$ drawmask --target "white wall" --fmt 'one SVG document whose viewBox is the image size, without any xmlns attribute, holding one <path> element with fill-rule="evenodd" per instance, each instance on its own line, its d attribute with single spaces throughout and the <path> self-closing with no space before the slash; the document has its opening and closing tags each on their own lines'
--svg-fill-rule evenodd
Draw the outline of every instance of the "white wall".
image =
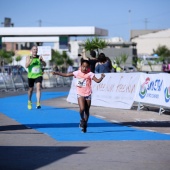
<svg viewBox="0 0 170 170">
<path fill-rule="evenodd" d="M 164 30 L 154 33 L 152 33 L 140 36 L 132 39 L 132 42 L 136 42 L 137 44 L 137 50 L 138 54 L 147 53 L 147 54 L 151 54 L 153 53 L 153 49 L 155 49 L 155 50 L 160 46 L 166 45 L 168 49 L 169 48 L 170 50 L 170 29 L 166 30 Z"/>
</svg>

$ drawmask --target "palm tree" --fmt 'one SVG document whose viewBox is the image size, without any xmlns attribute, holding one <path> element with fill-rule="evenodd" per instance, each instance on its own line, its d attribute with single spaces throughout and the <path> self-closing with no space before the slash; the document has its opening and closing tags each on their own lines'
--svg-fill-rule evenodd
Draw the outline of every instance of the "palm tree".
<svg viewBox="0 0 170 170">
<path fill-rule="evenodd" d="M 108 44 L 104 41 L 106 40 L 103 40 L 97 37 L 95 37 L 91 39 L 87 38 L 85 41 L 83 45 L 86 51 L 96 50 L 99 55 L 99 50 L 100 50 L 104 49 L 107 45 Z"/>
<path fill-rule="evenodd" d="M 118 55 L 115 59 L 117 65 L 120 67 L 120 65 L 122 62 L 120 55 L 119 57 Z"/>
<path fill-rule="evenodd" d="M 158 46 L 158 47 L 155 51 L 153 48 L 153 53 L 158 55 L 159 57 L 159 61 L 165 61 L 169 56 L 170 58 L 170 50 L 164 45 L 162 46 Z"/>
<path fill-rule="evenodd" d="M 148 64 L 151 70 L 152 71 L 153 71 L 152 64 L 149 60 L 148 63 Z"/>
<path fill-rule="evenodd" d="M 136 66 L 138 71 L 141 71 L 142 69 L 143 64 L 144 64 L 142 59 L 140 58 L 137 59 L 137 63 Z"/>
<path fill-rule="evenodd" d="M 69 65 L 73 65 L 73 62 L 69 57 L 66 52 L 67 51 L 63 51 L 61 57 L 63 58 L 64 62 L 64 70 L 62 71 L 66 71 L 66 69 L 68 66 Z"/>
<path fill-rule="evenodd" d="M 121 61 L 123 64 L 123 69 L 124 71 L 124 67 L 126 62 L 128 58 L 128 55 L 126 54 L 121 54 L 120 59 L 121 57 Z"/>
<path fill-rule="evenodd" d="M 170 50 L 164 45 L 162 46 L 157 46 L 159 47 L 155 50 L 153 49 L 154 54 L 158 54 L 156 55 L 161 56 L 165 58 L 170 56 Z"/>
<path fill-rule="evenodd" d="M 71 59 L 70 58 L 67 54 L 66 51 L 63 51 L 62 54 L 60 52 L 53 50 L 52 51 L 52 59 L 50 63 L 56 65 L 60 67 L 64 66 L 63 71 L 66 71 L 67 66 L 69 65 L 73 65 L 73 60 Z"/>
<path fill-rule="evenodd" d="M 52 50 L 52 58 L 50 62 L 51 64 L 55 64 L 58 65 L 58 66 L 63 64 L 64 63 L 60 53 L 58 51 Z"/>
</svg>

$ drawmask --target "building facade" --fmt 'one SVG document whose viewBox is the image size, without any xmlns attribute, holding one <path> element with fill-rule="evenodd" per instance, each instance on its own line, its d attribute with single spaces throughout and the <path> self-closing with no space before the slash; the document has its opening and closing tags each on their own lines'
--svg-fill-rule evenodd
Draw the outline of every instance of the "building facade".
<svg viewBox="0 0 170 170">
<path fill-rule="evenodd" d="M 131 32 L 131 42 L 135 42 L 137 45 L 136 49 L 137 47 L 138 54 L 146 54 L 151 55 L 153 54 L 153 50 L 156 50 L 159 46 L 163 46 L 164 44 L 169 50 L 170 48 L 170 29 L 166 29 L 166 30 L 133 30 Z"/>
</svg>

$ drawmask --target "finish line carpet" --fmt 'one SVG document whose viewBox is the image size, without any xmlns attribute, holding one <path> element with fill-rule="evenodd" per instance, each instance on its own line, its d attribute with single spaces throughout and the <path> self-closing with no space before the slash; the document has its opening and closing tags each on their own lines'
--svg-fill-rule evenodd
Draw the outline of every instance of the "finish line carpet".
<svg viewBox="0 0 170 170">
<path fill-rule="evenodd" d="M 79 112 L 75 111 L 64 108 L 60 108 L 42 105 L 42 109 L 36 109 L 34 104 L 32 110 L 27 110 L 27 95 L 16 96 L 3 98 L 0 98 L 0 112 L 9 117 L 15 120 L 19 123 L 43 133 L 48 135 L 58 141 L 109 141 L 114 140 L 118 141 L 127 140 L 125 141 L 132 140 L 170 140 L 170 135 L 163 134 L 155 132 L 151 132 L 137 129 L 132 127 L 124 126 L 120 124 L 108 122 L 104 120 L 91 116 L 90 115 L 88 126 L 87 133 L 81 133 L 81 130 L 78 128 L 80 119 Z M 42 100 L 46 100 L 59 97 L 66 96 L 68 95 L 68 92 L 43 92 L 42 96 Z M 35 93 L 33 96 L 33 101 L 35 101 Z"/>
</svg>

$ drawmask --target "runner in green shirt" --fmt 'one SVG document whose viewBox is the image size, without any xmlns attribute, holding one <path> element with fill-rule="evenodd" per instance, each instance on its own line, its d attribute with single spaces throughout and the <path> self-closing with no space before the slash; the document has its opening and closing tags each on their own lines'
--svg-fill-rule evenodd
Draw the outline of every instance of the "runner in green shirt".
<svg viewBox="0 0 170 170">
<path fill-rule="evenodd" d="M 37 55 L 38 51 L 38 47 L 37 46 L 33 46 L 31 49 L 32 54 L 31 56 L 27 56 L 26 61 L 25 67 L 28 68 L 28 83 L 29 87 L 28 94 L 28 109 L 32 109 L 32 102 L 31 100 L 34 87 L 34 83 L 36 83 L 36 93 L 37 103 L 36 108 L 39 109 L 41 108 L 40 102 L 41 94 L 41 86 L 43 78 L 42 67 L 42 66 L 46 66 L 46 64 L 42 57 Z"/>
</svg>

